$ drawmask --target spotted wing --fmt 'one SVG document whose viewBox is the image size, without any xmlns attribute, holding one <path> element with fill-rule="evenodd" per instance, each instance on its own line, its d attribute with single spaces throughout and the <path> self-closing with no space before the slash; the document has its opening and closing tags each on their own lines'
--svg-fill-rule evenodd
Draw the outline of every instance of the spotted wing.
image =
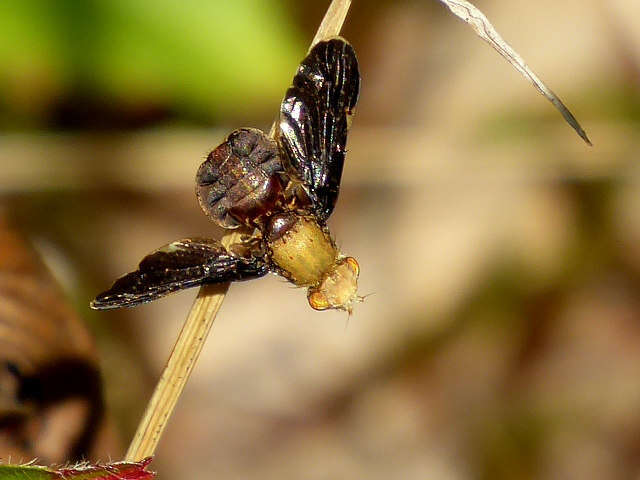
<svg viewBox="0 0 640 480">
<path fill-rule="evenodd" d="M 338 37 L 316 44 L 299 66 L 292 85 L 287 91 L 281 106 L 278 140 L 286 155 L 282 162 L 288 162 L 287 169 L 297 172 L 311 201 L 315 215 L 324 222 L 331 214 L 337 199 L 346 151 L 347 131 L 358 98 L 360 79 L 357 59 L 353 47 L 343 38 Z"/>
<path fill-rule="evenodd" d="M 135 306 L 139 304 L 149 302 L 176 291 L 208 283 L 219 283 L 256 278 L 265 275 L 268 271 L 268 266 L 263 257 L 258 255 L 247 258 L 232 255 L 219 241 L 210 239 L 184 239 L 169 244 L 151 253 L 141 261 L 137 270 L 118 279 L 110 289 L 97 296 L 90 306 L 94 309 L 109 309 Z"/>
</svg>

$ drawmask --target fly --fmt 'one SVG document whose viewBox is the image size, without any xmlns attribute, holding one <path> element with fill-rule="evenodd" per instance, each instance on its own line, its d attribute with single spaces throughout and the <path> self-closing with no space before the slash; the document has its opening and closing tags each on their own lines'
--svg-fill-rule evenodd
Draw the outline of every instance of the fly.
<svg viewBox="0 0 640 480">
<path fill-rule="evenodd" d="M 154 300 L 172 292 L 204 284 L 254 279 L 272 272 L 307 290 L 308 303 L 316 310 L 337 309 L 351 312 L 354 304 L 362 299 L 357 293 L 358 261 L 339 252 L 326 224 L 337 200 L 346 151 L 347 131 L 358 99 L 360 82 L 358 63 L 353 47 L 343 38 L 336 37 L 316 44 L 302 61 L 282 102 L 274 140 L 258 129 L 242 128 L 234 131 L 208 155 L 196 174 L 196 194 L 201 208 L 214 222 L 226 229 L 241 228 L 247 232 L 238 243 L 225 247 L 218 240 L 198 238 L 178 240 L 151 253 L 141 261 L 137 270 L 118 279 L 110 289 L 98 295 L 90 304 L 95 310 L 129 307 Z"/>
</svg>

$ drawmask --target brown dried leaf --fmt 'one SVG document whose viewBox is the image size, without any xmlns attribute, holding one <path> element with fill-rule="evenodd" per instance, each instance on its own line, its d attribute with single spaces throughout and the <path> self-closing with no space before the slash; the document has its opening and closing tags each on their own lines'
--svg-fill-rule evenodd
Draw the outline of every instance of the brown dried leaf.
<svg viewBox="0 0 640 480">
<path fill-rule="evenodd" d="M 90 334 L 77 314 L 67 303 L 65 297 L 45 266 L 4 214 L 0 210 L 0 458 L 41 458 L 45 463 L 65 461 L 88 457 L 104 429 L 104 408 L 95 347 Z"/>
</svg>

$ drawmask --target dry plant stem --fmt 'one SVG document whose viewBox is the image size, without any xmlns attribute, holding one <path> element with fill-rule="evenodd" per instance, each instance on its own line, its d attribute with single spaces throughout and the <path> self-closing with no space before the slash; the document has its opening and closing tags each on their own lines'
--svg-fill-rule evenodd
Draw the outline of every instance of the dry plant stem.
<svg viewBox="0 0 640 480">
<path fill-rule="evenodd" d="M 139 461 L 154 454 L 157 445 L 185 385 L 198 358 L 209 331 L 222 304 L 230 284 L 208 285 L 201 287 L 174 347 L 125 457 L 126 461 Z M 315 36 L 311 46 L 323 39 L 339 35 L 350 6 L 351 0 L 333 0 L 327 11 Z M 232 243 L 238 239 L 238 233 L 233 233 L 223 239 L 224 244 Z"/>
<path fill-rule="evenodd" d="M 220 308 L 229 285 L 229 283 L 206 285 L 201 288 L 195 300 L 174 347 L 125 457 L 125 461 L 139 461 L 153 454 L 171 414 L 197 360 L 217 313 Z"/>
<path fill-rule="evenodd" d="M 320 41 L 326 39 L 339 35 L 347 15 L 352 0 L 333 0 L 323 18 L 315 36 L 311 44 L 310 48 Z"/>
</svg>

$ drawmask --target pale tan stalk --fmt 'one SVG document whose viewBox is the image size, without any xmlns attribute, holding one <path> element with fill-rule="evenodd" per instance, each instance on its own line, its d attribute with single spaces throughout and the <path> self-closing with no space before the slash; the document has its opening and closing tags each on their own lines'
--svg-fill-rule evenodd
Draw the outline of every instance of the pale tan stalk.
<svg viewBox="0 0 640 480">
<path fill-rule="evenodd" d="M 126 461 L 138 461 L 153 455 L 159 441 L 177 402 L 198 358 L 208 334 L 225 297 L 229 283 L 214 285 L 209 285 L 201 287 L 168 360 L 125 457 Z M 312 45 L 323 39 L 339 35 L 350 6 L 351 0 L 333 0 L 327 11 L 313 40 Z M 234 243 L 238 238 L 238 233 L 232 233 L 222 240 L 226 244 Z"/>
<path fill-rule="evenodd" d="M 198 358 L 216 315 L 221 306 L 229 284 L 208 285 L 201 287 L 177 340 L 155 389 L 125 457 L 125 461 L 138 461 L 153 455 L 157 445 L 181 393 Z"/>
</svg>

